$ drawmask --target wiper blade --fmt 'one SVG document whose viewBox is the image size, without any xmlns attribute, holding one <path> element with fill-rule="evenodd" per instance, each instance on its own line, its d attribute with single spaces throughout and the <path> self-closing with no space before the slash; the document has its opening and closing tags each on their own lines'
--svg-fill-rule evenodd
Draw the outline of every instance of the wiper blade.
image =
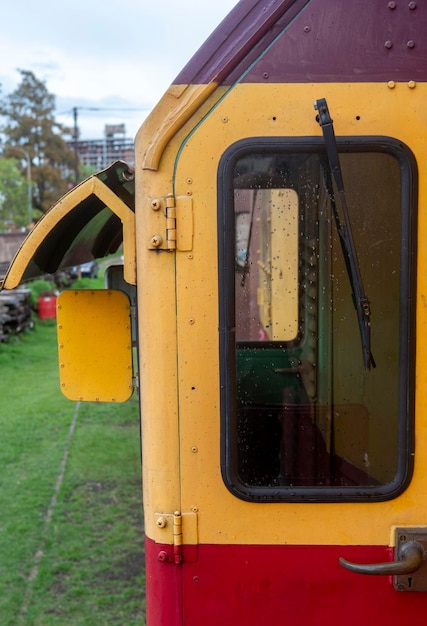
<svg viewBox="0 0 427 626">
<path fill-rule="evenodd" d="M 371 329 L 370 325 L 371 311 L 369 299 L 365 293 L 362 280 L 352 232 L 338 153 L 332 119 L 331 119 L 326 99 L 315 100 L 314 107 L 318 112 L 318 121 L 321 126 L 331 174 L 335 181 L 343 218 L 343 223 L 340 219 L 332 192 L 334 217 L 346 264 L 347 271 L 353 293 L 353 299 L 357 314 L 362 346 L 364 366 L 366 370 L 376 366 L 371 350 Z M 332 184 L 330 186 L 332 191 Z"/>
</svg>

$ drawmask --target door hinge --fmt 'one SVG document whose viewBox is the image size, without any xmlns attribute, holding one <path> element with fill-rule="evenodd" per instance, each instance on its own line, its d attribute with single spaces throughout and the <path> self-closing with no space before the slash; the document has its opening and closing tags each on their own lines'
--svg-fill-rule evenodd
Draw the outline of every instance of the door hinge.
<svg viewBox="0 0 427 626">
<path fill-rule="evenodd" d="M 167 249 L 172 250 L 176 249 L 177 230 L 176 215 L 176 205 L 175 198 L 171 195 L 166 198 L 166 237 Z"/>
<path fill-rule="evenodd" d="M 193 238 L 193 209 L 191 196 L 176 196 L 170 194 L 162 198 L 149 198 L 149 204 L 152 210 L 153 226 L 152 225 L 153 233 L 148 244 L 150 249 L 175 251 L 188 251 L 192 250 Z"/>
<path fill-rule="evenodd" d="M 172 514 L 168 513 L 156 513 L 156 526 L 158 530 L 155 537 L 155 542 L 163 545 L 158 555 L 159 560 L 179 564 L 185 561 L 194 561 L 197 557 L 198 531 L 197 512 L 190 512 L 182 513 L 177 511 Z"/>
</svg>

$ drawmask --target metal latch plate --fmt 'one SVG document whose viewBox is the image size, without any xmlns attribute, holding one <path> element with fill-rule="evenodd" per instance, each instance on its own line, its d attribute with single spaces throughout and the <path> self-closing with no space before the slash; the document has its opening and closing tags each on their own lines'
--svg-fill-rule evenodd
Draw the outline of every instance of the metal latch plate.
<svg viewBox="0 0 427 626">
<path fill-rule="evenodd" d="M 427 527 L 418 528 L 396 528 L 396 544 L 395 548 L 397 561 L 400 557 L 400 549 L 407 541 L 414 541 L 422 545 L 424 549 L 424 555 L 422 565 L 415 572 L 404 575 L 398 575 L 393 577 L 393 583 L 394 587 L 397 591 L 414 592 L 427 592 Z"/>
</svg>

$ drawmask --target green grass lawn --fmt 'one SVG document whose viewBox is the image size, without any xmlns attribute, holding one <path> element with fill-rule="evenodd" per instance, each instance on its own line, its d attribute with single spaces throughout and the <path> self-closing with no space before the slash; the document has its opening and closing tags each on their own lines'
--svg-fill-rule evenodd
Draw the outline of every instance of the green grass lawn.
<svg viewBox="0 0 427 626">
<path fill-rule="evenodd" d="M 138 402 L 136 396 L 125 404 L 74 403 L 64 398 L 59 390 L 55 324 L 45 321 L 0 349 L 0 626 L 75 626 L 144 624 L 144 567 Z"/>
</svg>

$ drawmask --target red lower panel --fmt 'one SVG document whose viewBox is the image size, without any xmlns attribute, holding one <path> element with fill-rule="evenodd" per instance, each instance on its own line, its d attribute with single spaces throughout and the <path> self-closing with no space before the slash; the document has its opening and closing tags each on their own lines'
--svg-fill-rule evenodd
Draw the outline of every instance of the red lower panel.
<svg viewBox="0 0 427 626">
<path fill-rule="evenodd" d="M 198 545 L 196 560 L 175 565 L 170 546 L 162 546 L 147 539 L 147 626 L 359 626 L 364 625 L 411 626 L 420 623 L 420 615 L 427 615 L 427 593 L 396 592 L 389 577 L 354 574 L 339 566 L 338 559 L 341 555 L 351 561 L 365 563 L 390 561 L 392 557 L 389 548 L 374 546 L 304 546 Z M 194 559 L 195 555 L 193 546 L 188 558 Z"/>
</svg>

